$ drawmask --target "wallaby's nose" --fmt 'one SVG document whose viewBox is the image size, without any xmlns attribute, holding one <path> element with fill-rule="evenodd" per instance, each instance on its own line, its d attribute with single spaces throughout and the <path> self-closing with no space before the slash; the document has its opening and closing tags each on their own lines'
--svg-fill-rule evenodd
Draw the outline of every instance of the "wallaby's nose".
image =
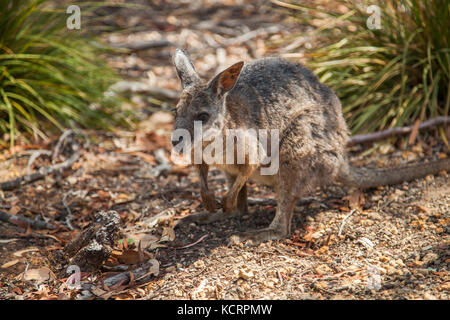
<svg viewBox="0 0 450 320">
<path fill-rule="evenodd" d="M 183 141 L 183 136 L 180 136 L 178 140 L 172 140 L 172 144 L 174 148 L 175 146 Z"/>
</svg>

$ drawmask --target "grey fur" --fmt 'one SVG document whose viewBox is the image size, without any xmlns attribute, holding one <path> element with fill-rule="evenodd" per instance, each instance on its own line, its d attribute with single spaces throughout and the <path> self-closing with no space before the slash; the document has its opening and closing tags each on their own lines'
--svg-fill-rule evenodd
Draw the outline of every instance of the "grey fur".
<svg viewBox="0 0 450 320">
<path fill-rule="evenodd" d="M 189 71 L 194 70 L 191 62 L 184 52 L 176 51 L 175 65 L 182 81 L 185 85 L 178 105 L 175 120 L 175 129 L 182 128 L 193 134 L 193 123 L 199 112 L 206 112 L 211 116 L 205 126 L 222 130 L 235 128 L 280 129 L 279 162 L 279 170 L 275 176 L 260 176 L 257 165 L 216 165 L 226 173 L 229 184 L 229 191 L 222 201 L 223 211 L 215 212 L 215 203 L 214 194 L 208 190 L 207 181 L 208 166 L 204 164 L 198 166 L 201 180 L 201 195 L 207 209 L 214 213 L 204 213 L 189 216 L 184 222 L 194 221 L 206 223 L 247 212 L 247 196 L 246 181 L 250 179 L 272 186 L 278 194 L 278 204 L 275 217 L 268 228 L 239 234 L 232 237 L 232 242 L 249 240 L 255 243 L 271 239 L 278 239 L 289 235 L 295 202 L 317 187 L 336 182 L 363 188 L 399 183 L 450 169 L 450 158 L 397 168 L 383 169 L 354 168 L 349 164 L 346 151 L 348 131 L 343 115 L 340 101 L 331 89 L 322 83 L 306 67 L 278 58 L 266 58 L 246 63 L 240 72 L 239 77 L 231 90 L 218 95 L 215 83 L 220 74 L 208 83 L 199 80 L 200 76 Z"/>
</svg>

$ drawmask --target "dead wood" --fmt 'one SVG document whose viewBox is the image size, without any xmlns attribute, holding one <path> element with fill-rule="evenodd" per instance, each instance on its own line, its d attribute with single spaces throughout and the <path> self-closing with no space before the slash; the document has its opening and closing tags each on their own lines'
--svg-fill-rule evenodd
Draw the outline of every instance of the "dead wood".
<svg viewBox="0 0 450 320">
<path fill-rule="evenodd" d="M 94 222 L 75 239 L 70 242 L 65 246 L 64 251 L 65 255 L 70 259 L 70 263 L 78 266 L 84 272 L 95 271 L 99 269 L 102 263 L 108 259 L 111 253 L 114 243 L 120 236 L 120 217 L 116 211 L 102 211 L 95 214 Z"/>
<path fill-rule="evenodd" d="M 26 228 L 30 227 L 33 229 L 56 229 L 56 227 L 51 224 L 47 223 L 47 222 L 35 219 L 34 220 L 24 217 L 16 215 L 11 215 L 3 211 L 0 211 L 0 220 L 6 222 L 13 224 L 26 229 Z"/>
<path fill-rule="evenodd" d="M 153 276 L 157 276 L 159 273 L 159 263 L 156 259 L 152 259 L 147 261 L 142 265 L 134 270 L 121 273 L 110 277 L 104 280 L 104 285 L 108 287 L 112 287 L 120 283 L 125 284 L 130 282 L 130 280 L 134 280 L 138 283 L 145 283 L 148 277 Z"/>
<path fill-rule="evenodd" d="M 0 184 L 0 190 L 7 191 L 12 190 L 19 187 L 32 182 L 42 179 L 46 176 L 55 172 L 64 170 L 69 168 L 78 160 L 80 156 L 79 152 L 75 152 L 71 157 L 64 161 L 64 162 L 47 167 L 40 168 L 37 172 L 20 177 L 13 180 L 7 181 Z"/>
<path fill-rule="evenodd" d="M 398 135 L 404 135 L 409 133 L 413 131 L 414 125 L 404 127 L 397 127 L 377 132 L 366 134 L 360 135 L 356 135 L 350 138 L 348 145 L 349 146 L 377 141 L 393 136 Z M 418 130 L 428 129 L 429 128 L 450 123 L 450 117 L 442 116 L 425 121 L 419 125 Z"/>
<path fill-rule="evenodd" d="M 152 96 L 161 97 L 170 100 L 177 100 L 179 97 L 179 92 L 170 89 L 153 87 L 141 82 L 133 81 L 119 81 L 112 86 L 111 89 L 112 90 L 119 93 L 129 92 L 134 93 L 151 95 Z"/>
<path fill-rule="evenodd" d="M 224 44 L 227 46 L 235 45 L 239 45 L 243 43 L 247 42 L 252 39 L 261 36 L 268 36 L 266 35 L 277 33 L 283 30 L 283 27 L 279 25 L 272 25 L 272 26 L 260 28 L 250 31 L 246 33 L 230 39 L 227 39 Z"/>
<path fill-rule="evenodd" d="M 172 46 L 174 45 L 170 42 L 165 40 L 159 40 L 155 41 L 140 41 L 128 43 L 123 43 L 111 44 L 110 43 L 111 47 L 119 48 L 128 49 L 132 51 L 138 51 L 156 48 L 159 48 L 168 46 Z"/>
</svg>

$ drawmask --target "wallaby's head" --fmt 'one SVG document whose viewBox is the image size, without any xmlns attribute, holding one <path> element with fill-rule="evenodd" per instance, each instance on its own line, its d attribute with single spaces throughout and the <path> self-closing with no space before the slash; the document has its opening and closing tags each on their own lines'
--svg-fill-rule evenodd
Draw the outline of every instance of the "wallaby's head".
<svg viewBox="0 0 450 320">
<path fill-rule="evenodd" d="M 194 122 L 198 121 L 197 126 L 201 123 L 202 127 L 203 136 L 207 135 L 209 140 L 213 134 L 221 134 L 224 126 L 226 108 L 224 102 L 225 94 L 233 88 L 238 78 L 244 63 L 240 62 L 235 64 L 218 74 L 209 81 L 202 80 L 195 70 L 191 61 L 184 51 L 176 49 L 173 57 L 173 61 L 178 75 L 181 81 L 183 90 L 176 108 L 174 128 L 174 134 L 179 129 L 183 129 L 190 133 L 191 140 L 191 145 L 194 141 Z M 174 146 L 183 141 L 179 135 L 175 135 L 172 142 Z"/>
</svg>

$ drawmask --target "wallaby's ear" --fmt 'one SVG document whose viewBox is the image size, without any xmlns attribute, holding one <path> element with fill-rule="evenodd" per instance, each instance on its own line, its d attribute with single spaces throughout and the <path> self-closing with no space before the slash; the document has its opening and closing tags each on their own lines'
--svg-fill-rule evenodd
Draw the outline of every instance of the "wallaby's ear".
<svg viewBox="0 0 450 320">
<path fill-rule="evenodd" d="M 187 55 L 184 51 L 180 49 L 176 49 L 173 58 L 173 62 L 175 66 L 178 75 L 181 81 L 183 89 L 190 85 L 191 85 L 195 82 L 199 81 L 200 79 L 194 68 L 193 64 Z"/>
<path fill-rule="evenodd" d="M 240 73 L 244 64 L 245 63 L 241 61 L 231 66 L 225 70 L 220 73 L 210 81 L 209 86 L 217 95 L 221 96 L 233 88 L 237 81 Z"/>
</svg>

